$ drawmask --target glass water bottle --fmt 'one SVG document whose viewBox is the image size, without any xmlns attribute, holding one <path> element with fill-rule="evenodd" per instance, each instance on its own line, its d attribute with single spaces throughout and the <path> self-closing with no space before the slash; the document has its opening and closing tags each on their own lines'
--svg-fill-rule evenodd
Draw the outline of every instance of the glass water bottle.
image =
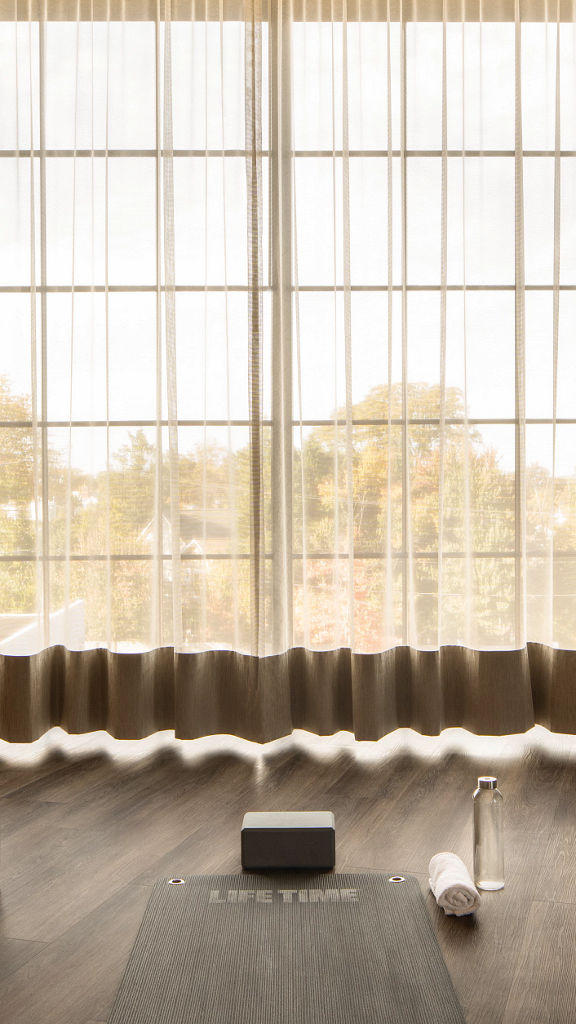
<svg viewBox="0 0 576 1025">
<path fill-rule="evenodd" d="M 474 815 L 474 876 L 476 886 L 483 890 L 498 890 L 504 887 L 504 863 L 502 815 L 503 799 L 497 787 L 497 778 L 489 776 L 478 777 L 478 786 L 473 795 Z"/>
</svg>

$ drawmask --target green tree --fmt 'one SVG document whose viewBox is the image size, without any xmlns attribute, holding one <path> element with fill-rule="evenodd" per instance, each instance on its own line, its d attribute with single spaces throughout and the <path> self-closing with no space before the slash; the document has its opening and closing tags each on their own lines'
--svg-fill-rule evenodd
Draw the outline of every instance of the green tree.
<svg viewBox="0 0 576 1025">
<path fill-rule="evenodd" d="M 0 376 L 0 420 L 16 425 L 3 427 L 0 431 L 0 549 L 3 556 L 14 556 L 15 562 L 0 562 L 0 612 L 5 613 L 34 612 L 36 603 L 36 582 L 34 566 L 30 563 L 17 561 L 18 557 L 33 554 L 36 546 L 35 522 L 33 514 L 34 498 L 35 458 L 37 475 L 39 475 L 40 448 L 35 449 L 33 429 L 28 426 L 16 426 L 17 423 L 30 423 L 32 417 L 30 399 L 26 396 L 12 394 L 7 377 Z"/>
<path fill-rule="evenodd" d="M 441 418 L 440 388 L 413 382 L 403 396 L 400 385 L 374 387 L 351 411 L 356 424 L 348 431 L 344 425 L 315 427 L 293 451 L 292 550 L 308 554 L 304 579 L 302 558 L 294 561 L 296 642 L 309 635 L 312 645 L 339 643 L 347 628 L 350 563 L 347 556 L 350 532 L 356 557 L 353 569 L 355 640 L 361 651 L 377 648 L 384 633 L 393 641 L 402 639 L 402 572 L 410 572 L 419 643 L 434 645 L 437 639 L 439 594 L 438 548 L 443 545 L 441 613 L 457 632 L 464 633 L 465 594 L 471 595 L 475 644 L 513 644 L 514 603 L 515 475 L 500 468 L 497 454 L 464 419 L 464 397 L 458 389 L 447 388 L 443 412 L 447 422 L 442 436 L 438 424 L 423 422 Z M 79 597 L 85 602 L 88 641 L 102 642 L 112 621 L 112 643 L 148 643 L 155 600 L 162 600 L 166 644 L 172 637 L 171 485 L 169 455 L 164 453 L 159 467 L 154 435 L 135 429 L 114 456 L 111 467 L 93 477 L 69 466 L 66 457 L 49 446 L 47 491 L 50 554 L 74 553 L 85 557 L 80 562 L 54 561 L 50 565 L 52 611 Z M 35 507 L 35 487 L 41 487 L 41 433 L 33 434 L 30 398 L 13 394 L 6 379 L 0 377 L 0 419 L 13 425 L 0 430 L 0 539 L 2 554 L 15 560 L 0 562 L 0 590 L 4 613 L 36 610 L 37 569 L 34 561 L 24 562 L 20 557 L 34 554 L 42 537 L 41 506 Z M 533 464 L 525 473 L 529 606 L 536 623 L 552 586 L 558 596 L 554 606 L 554 636 L 573 643 L 574 554 L 576 550 L 576 472 L 552 480 L 547 469 Z M 178 506 L 188 515 L 225 522 L 229 533 L 221 542 L 221 554 L 250 554 L 254 457 L 248 445 L 235 453 L 211 443 L 179 454 L 176 481 Z M 209 559 L 181 561 L 182 614 L 186 644 L 250 644 L 250 560 Z M 261 525 L 265 552 L 272 551 L 272 459 L 271 430 L 263 429 L 260 465 Z M 406 479 L 409 484 L 408 514 L 412 551 L 418 555 L 409 566 L 400 556 L 405 547 L 403 503 Z M 152 555 L 160 528 L 165 551 L 158 597 L 158 566 Z M 267 622 L 272 618 L 269 558 L 264 567 Z M 483 556 L 467 561 L 455 556 L 469 548 Z M 549 553 L 564 553 L 550 570 Z M 339 560 L 325 557 L 336 550 L 343 555 Z M 336 410 L 335 418 L 344 420 L 344 410 Z M 492 553 L 511 552 L 508 560 Z"/>
<path fill-rule="evenodd" d="M 406 457 L 409 492 L 408 521 L 412 551 L 420 555 L 405 572 L 412 573 L 408 588 L 416 592 L 415 611 L 421 643 L 434 643 L 437 635 L 438 555 L 440 536 L 444 553 L 464 551 L 467 546 L 467 518 L 471 518 L 472 546 L 477 551 L 514 549 L 514 492 L 512 476 L 501 471 L 494 451 L 484 445 L 479 431 L 465 423 L 463 394 L 456 388 L 447 388 L 443 412 L 447 422 L 442 433 L 438 424 L 411 422 L 403 429 L 404 401 L 407 421 L 439 420 L 441 411 L 439 386 L 413 382 L 403 397 L 401 385 L 378 386 L 352 408 L 352 420 L 381 422 L 356 424 L 347 431 L 345 425 L 316 428 L 307 438 L 300 457 L 304 467 L 307 549 L 309 554 L 307 614 L 320 644 L 337 634 L 337 624 L 328 622 L 340 602 L 347 603 L 349 565 L 346 560 L 313 560 L 314 552 L 347 551 L 350 528 L 356 554 L 385 556 L 388 551 L 403 553 L 409 540 L 403 536 L 404 461 Z M 370 649 L 382 634 L 387 596 L 391 593 L 394 622 L 388 625 L 388 634 L 401 638 L 402 560 L 387 565 L 383 558 L 358 558 L 354 566 L 354 599 L 355 638 L 360 647 Z M 509 576 L 498 580 L 499 563 L 475 561 L 476 627 L 480 638 L 484 629 L 494 632 L 493 597 L 499 593 L 504 603 L 511 600 Z M 463 559 L 444 560 L 443 607 L 447 615 L 460 616 L 463 605 Z M 443 484 L 442 519 L 440 523 L 439 491 Z M 346 411 L 338 409 L 334 417 L 343 421 Z M 296 595 L 297 609 L 303 609 L 302 596 Z M 297 496 L 296 509 L 302 509 L 302 495 Z M 509 626 L 502 622 L 502 642 Z"/>
</svg>

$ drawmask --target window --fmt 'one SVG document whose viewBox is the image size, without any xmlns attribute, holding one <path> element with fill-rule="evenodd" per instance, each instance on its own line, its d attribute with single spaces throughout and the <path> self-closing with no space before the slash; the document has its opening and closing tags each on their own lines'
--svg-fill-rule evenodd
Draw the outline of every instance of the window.
<svg viewBox="0 0 576 1025">
<path fill-rule="evenodd" d="M 0 367 L 0 589 L 5 651 L 57 642 L 131 650 L 170 644 L 185 650 L 225 647 L 264 654 L 294 646 L 378 651 L 397 644 L 519 648 L 527 639 L 574 647 L 576 516 L 573 306 L 576 291 L 574 233 L 576 35 L 573 22 L 550 20 L 464 21 L 462 5 L 444 21 L 386 20 L 372 3 L 324 17 L 274 3 L 259 21 L 256 9 L 195 5 L 145 19 L 105 20 L 107 15 L 0 21 L 1 131 L 0 315 L 5 341 Z"/>
</svg>

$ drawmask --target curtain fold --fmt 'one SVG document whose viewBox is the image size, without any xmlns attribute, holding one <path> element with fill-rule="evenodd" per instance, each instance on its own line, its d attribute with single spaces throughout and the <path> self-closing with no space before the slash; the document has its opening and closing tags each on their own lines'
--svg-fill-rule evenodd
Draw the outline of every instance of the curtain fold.
<svg viewBox="0 0 576 1025">
<path fill-rule="evenodd" d="M 368 740 L 405 725 L 429 734 L 457 725 L 482 733 L 518 732 L 538 723 L 569 733 L 575 728 L 570 680 L 576 646 L 576 234 L 576 23 L 569 0 L 128 0 L 0 0 L 0 325 L 0 736 L 32 740 L 53 725 L 135 738 L 165 728 L 184 738 L 226 732 L 263 742 L 301 727 L 322 734 L 344 729 Z"/>
<path fill-rule="evenodd" d="M 530 643 L 525 649 L 499 652 L 446 647 L 436 651 L 420 651 L 402 646 L 377 654 L 356 654 L 347 649 L 314 652 L 301 648 L 263 659 L 233 651 L 174 654 L 168 647 L 138 654 L 115 653 L 102 648 L 78 654 L 58 645 L 28 657 L 0 656 L 0 738 L 12 742 L 32 742 L 57 725 L 72 734 L 102 730 L 119 739 L 139 739 L 161 730 L 174 730 L 176 738 L 191 739 L 208 735 L 230 734 L 263 744 L 301 729 L 323 736 L 347 730 L 358 740 L 375 741 L 398 728 L 409 728 L 426 735 L 437 735 L 445 728 L 460 727 L 485 736 L 523 732 L 538 724 L 559 733 L 576 733 L 574 690 L 576 653 Z"/>
</svg>

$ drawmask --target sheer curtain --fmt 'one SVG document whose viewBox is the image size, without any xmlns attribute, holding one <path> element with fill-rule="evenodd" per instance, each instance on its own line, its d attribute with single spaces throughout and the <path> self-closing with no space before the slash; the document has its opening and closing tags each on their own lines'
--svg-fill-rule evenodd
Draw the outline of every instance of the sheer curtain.
<svg viewBox="0 0 576 1025">
<path fill-rule="evenodd" d="M 404 725 L 432 734 L 449 725 L 490 733 L 519 732 L 538 722 L 564 732 L 576 732 L 571 680 L 576 669 L 576 232 L 576 32 L 572 4 L 566 0 L 112 0 L 0 0 L 0 324 L 0 734 L 8 740 L 34 739 L 53 724 L 135 738 L 163 728 L 185 737 L 228 732 L 263 742 L 299 727 L 325 734 L 344 728 L 367 740 Z"/>
</svg>

